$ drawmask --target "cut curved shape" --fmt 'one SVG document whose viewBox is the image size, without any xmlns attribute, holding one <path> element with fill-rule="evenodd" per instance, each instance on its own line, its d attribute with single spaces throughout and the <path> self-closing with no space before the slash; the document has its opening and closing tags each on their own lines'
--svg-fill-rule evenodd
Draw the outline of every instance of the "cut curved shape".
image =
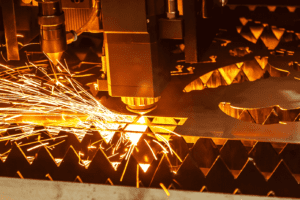
<svg viewBox="0 0 300 200">
<path fill-rule="evenodd" d="M 226 114 L 234 118 L 238 119 L 242 121 L 248 122 L 265 125 L 272 124 L 276 124 L 288 122 L 299 122 L 300 118 L 300 108 L 290 109 L 286 109 L 282 108 L 278 105 L 268 107 L 258 108 L 245 108 L 232 106 L 230 103 L 226 102 L 222 102 L 219 104 L 219 108 Z"/>
<path fill-rule="evenodd" d="M 270 77 L 283 77 L 287 76 L 291 73 L 285 70 L 279 69 L 272 66 L 268 63 L 268 57 L 264 57 L 256 56 L 254 60 L 247 61 L 230 65 L 214 70 L 203 75 L 198 78 L 190 83 L 184 88 L 184 92 L 189 92 L 195 90 L 202 90 L 206 88 L 216 88 L 220 86 L 225 86 L 230 85 L 234 83 L 241 83 L 247 81 L 253 81 Z"/>
<path fill-rule="evenodd" d="M 257 21 L 253 22 L 254 21 L 250 19 L 240 18 L 241 25 L 237 26 L 236 27 L 236 31 L 245 39 L 254 44 L 256 44 L 260 39 L 266 48 L 267 47 L 269 50 L 273 50 L 282 42 L 287 42 L 294 41 L 298 38 L 297 34 L 289 30 L 284 29 L 286 28 L 281 28 Z"/>
</svg>

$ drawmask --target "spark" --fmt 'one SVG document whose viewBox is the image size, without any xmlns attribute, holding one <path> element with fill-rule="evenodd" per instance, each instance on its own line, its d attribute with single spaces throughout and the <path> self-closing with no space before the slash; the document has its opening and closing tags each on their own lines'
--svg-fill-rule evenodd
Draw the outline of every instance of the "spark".
<svg viewBox="0 0 300 200">
<path fill-rule="evenodd" d="M 54 66 L 50 63 L 53 74 L 48 74 L 44 65 L 30 62 L 24 66 L 13 68 L 0 64 L 6 71 L 0 74 L 0 101 L 7 104 L 7 106 L 0 107 L 0 131 L 5 131 L 18 128 L 26 132 L 1 137 L 0 141 L 16 141 L 29 136 L 38 136 L 37 141 L 21 144 L 19 143 L 20 147 L 37 143 L 38 144 L 26 150 L 29 151 L 44 146 L 51 150 L 56 146 L 65 142 L 64 138 L 69 136 L 58 136 L 61 130 L 74 134 L 81 141 L 89 130 L 97 130 L 103 139 L 94 142 L 88 145 L 88 149 L 95 149 L 100 148 L 104 150 L 108 159 L 113 158 L 119 158 L 118 162 L 110 162 L 116 171 L 121 162 L 124 158 L 127 161 L 120 180 L 123 180 L 130 158 L 142 135 L 146 132 L 148 127 L 145 118 L 138 118 L 134 115 L 124 115 L 110 111 L 100 103 L 97 99 L 84 89 L 82 85 L 74 79 L 76 73 L 73 75 L 65 60 L 65 65 L 58 61 L 58 66 Z M 171 151 L 168 151 L 162 144 L 155 140 L 152 140 L 162 148 L 164 153 L 173 152 L 178 156 L 172 149 L 167 140 L 158 134 L 154 133 L 157 138 L 161 138 Z M 137 187 L 139 187 L 139 166 L 145 173 L 148 169 L 150 164 L 137 164 Z M 46 139 L 41 138 L 41 131 L 47 131 L 52 136 L 57 136 Z M 82 161 L 81 165 L 87 167 L 92 161 L 87 159 Z M 144 139 L 151 152 L 156 161 L 157 158 L 149 143 Z M 27 124 L 16 127 L 10 127 L 6 128 L 10 123 Z M 112 145 L 112 141 L 116 133 L 120 136 L 117 142 Z M 7 155 L 11 149 L 0 155 L 1 159 L 5 160 Z M 56 165 L 60 165 L 63 159 L 55 158 Z M 34 130 L 35 125 L 46 127 L 42 129 Z M 40 72 L 41 76 L 31 73 L 30 70 L 36 71 Z M 57 139 L 63 139 L 54 144 L 49 142 Z M 166 130 L 180 137 L 180 135 L 167 129 Z M 27 70 L 26 73 L 21 72 L 21 68 Z M 79 156 L 83 156 L 83 152 L 78 152 Z M 58 70 L 56 74 L 54 67 Z M 48 179 L 53 179 L 49 175 Z M 126 153 L 124 149 L 128 149 Z"/>
<path fill-rule="evenodd" d="M 43 143 L 39 145 L 37 145 L 35 146 L 27 149 L 27 151 L 30 151 L 39 147 L 44 146 L 50 144 L 48 143 Z"/>
<path fill-rule="evenodd" d="M 14 116 L 4 119 L 6 121 L 11 120 L 18 117 L 23 116 L 21 115 L 14 115 Z"/>
<path fill-rule="evenodd" d="M 160 183 L 160 185 L 167 195 L 168 196 L 170 196 L 170 194 L 167 188 L 165 187 L 163 183 Z"/>
<path fill-rule="evenodd" d="M 117 153 L 112 155 L 106 158 L 108 158 L 108 159 L 115 156 L 119 154 L 120 153 Z"/>
<path fill-rule="evenodd" d="M 180 162 L 184 162 L 182 160 L 176 152 L 172 149 L 173 152 Z"/>
<path fill-rule="evenodd" d="M 183 137 L 182 136 L 175 132 L 165 128 L 161 126 L 158 126 L 158 127 L 167 131 L 174 134 L 175 135 L 179 137 Z"/>
<path fill-rule="evenodd" d="M 155 159 L 156 161 L 157 159 L 157 158 L 153 150 L 146 140 L 144 138 L 145 143 L 147 144 L 153 155 Z"/>
<path fill-rule="evenodd" d="M 167 149 L 161 145 L 162 144 L 155 140 L 151 140 L 154 142 L 158 144 L 159 146 L 160 144 L 160 146 L 164 151 L 162 152 L 167 153 L 168 153 Z"/>
<path fill-rule="evenodd" d="M 58 146 L 57 145 L 62 143 L 66 141 L 64 140 L 63 140 L 59 142 L 49 146 L 47 146 L 48 149 L 52 149 L 54 146 Z"/>
<path fill-rule="evenodd" d="M 172 154 L 172 149 L 169 143 L 165 138 L 160 135 L 156 133 L 154 133 L 156 137 L 160 138 L 168 147 L 170 150 L 171 156 Z"/>
</svg>

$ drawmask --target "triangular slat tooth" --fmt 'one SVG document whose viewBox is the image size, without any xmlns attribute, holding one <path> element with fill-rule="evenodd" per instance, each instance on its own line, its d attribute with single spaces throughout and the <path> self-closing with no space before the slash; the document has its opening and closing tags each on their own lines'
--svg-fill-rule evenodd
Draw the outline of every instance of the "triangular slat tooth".
<svg viewBox="0 0 300 200">
<path fill-rule="evenodd" d="M 15 123 L 11 123 L 8 128 L 7 131 L 8 134 L 11 135 L 19 134 L 24 133 L 22 129 L 18 127 L 20 126 L 19 125 Z"/>
<path fill-rule="evenodd" d="M 56 143 L 60 142 L 61 141 L 65 140 L 64 142 L 56 146 L 55 147 L 52 151 L 51 149 L 51 154 L 56 158 L 63 158 L 66 153 L 68 150 L 71 145 L 72 147 L 78 151 L 80 151 L 80 142 L 77 137 L 73 134 L 65 131 L 60 131 L 58 135 L 58 137 L 63 136 L 67 136 L 63 138 L 56 139 Z"/>
<path fill-rule="evenodd" d="M 248 5 L 249 11 L 255 11 L 255 10 L 257 6 L 255 5 Z"/>
<path fill-rule="evenodd" d="M 239 33 L 240 34 L 243 26 L 236 26 L 237 33 Z"/>
<path fill-rule="evenodd" d="M 300 121 L 300 112 L 298 115 L 294 120 L 294 122 L 296 122 Z"/>
<path fill-rule="evenodd" d="M 241 68 L 244 64 L 244 62 L 242 62 L 234 64 L 240 69 L 241 69 Z"/>
<path fill-rule="evenodd" d="M 269 191 L 267 194 L 268 197 L 275 197 L 276 195 L 274 191 Z"/>
<path fill-rule="evenodd" d="M 239 19 L 242 25 L 244 26 L 248 23 L 248 19 L 247 19 L 244 17 L 240 17 Z"/>
<path fill-rule="evenodd" d="M 16 171 L 20 171 L 25 177 L 30 177 L 30 164 L 26 157 L 26 156 L 19 146 L 15 143 L 14 143 L 10 152 L 4 163 L 5 169 L 5 176 L 14 176 L 16 172 Z"/>
<path fill-rule="evenodd" d="M 180 125 L 180 123 L 182 119 L 178 118 L 174 118 L 175 121 L 177 125 Z"/>
<path fill-rule="evenodd" d="M 279 155 L 284 148 L 286 147 L 287 143 L 275 142 L 271 142 L 271 144 L 274 149 L 277 153 Z"/>
<path fill-rule="evenodd" d="M 296 40 L 296 34 L 295 36 L 294 31 L 286 31 L 283 35 L 281 39 L 281 42 L 292 42 Z"/>
<path fill-rule="evenodd" d="M 199 78 L 197 78 L 197 79 L 193 81 L 184 88 L 184 92 L 189 92 L 195 90 L 202 90 L 206 88 L 201 79 Z"/>
<path fill-rule="evenodd" d="M 268 26 L 266 27 L 265 27 L 263 32 L 260 37 L 260 38 L 268 49 L 271 50 L 275 49 L 279 43 L 279 41 L 269 26 Z"/>
<path fill-rule="evenodd" d="M 240 140 L 243 144 L 247 151 L 249 153 L 256 143 L 258 141 L 252 140 Z"/>
<path fill-rule="evenodd" d="M 109 156 L 114 155 L 116 155 L 111 157 L 108 159 L 112 162 L 118 162 L 120 160 L 120 153 L 125 152 L 126 147 L 127 148 L 124 141 L 120 143 L 120 144 L 117 150 L 114 148 L 118 142 L 122 141 L 121 138 L 121 136 L 122 138 L 124 133 L 118 132 L 116 132 L 113 136 L 109 143 L 106 147 L 106 148 L 104 147 L 105 154 L 109 157 Z M 102 147 L 104 146 L 103 144 Z M 113 148 L 108 148 L 111 147 Z M 119 154 L 117 154 L 118 152 Z"/>
<path fill-rule="evenodd" d="M 247 163 L 245 165 L 241 171 L 237 178 L 237 185 L 241 190 L 244 194 L 259 195 L 266 195 L 267 191 L 268 191 L 267 184 L 265 177 L 264 177 L 256 166 L 256 164 L 251 160 L 253 159 L 248 159 Z"/>
<path fill-rule="evenodd" d="M 249 27 L 251 32 L 256 39 L 260 39 L 259 38 L 263 31 L 264 27 L 263 25 L 259 24 L 254 24 Z"/>
<path fill-rule="evenodd" d="M 234 178 L 233 176 L 225 164 L 220 157 L 219 155 L 218 157 L 211 168 L 206 176 L 206 185 L 209 191 L 214 192 L 233 193 L 235 187 L 234 184 Z"/>
<path fill-rule="evenodd" d="M 99 132 L 97 131 L 88 131 L 83 138 L 81 142 L 81 152 L 85 155 L 81 158 L 83 159 L 92 158 L 95 154 L 96 153 L 98 148 L 101 143 L 102 142 L 96 142 L 103 140 L 103 139 Z M 93 146 L 97 148 L 90 148 L 90 146 Z"/>
<path fill-rule="evenodd" d="M 227 140 L 227 141 L 220 151 L 220 155 L 225 163 L 228 167 L 229 169 L 234 170 L 241 170 L 247 161 L 248 157 L 247 151 L 241 142 L 242 141 L 236 140 Z"/>
<path fill-rule="evenodd" d="M 267 6 L 268 10 L 271 12 L 275 12 L 275 11 L 277 7 L 275 6 Z"/>
<path fill-rule="evenodd" d="M 38 152 L 39 148 L 31 149 L 33 147 L 38 145 L 40 144 L 35 141 L 37 141 L 38 140 L 28 139 L 28 136 L 27 138 L 23 138 L 20 140 L 17 141 L 20 142 L 20 147 L 27 157 L 28 156 L 33 156 Z M 30 143 L 32 142 L 36 142 L 36 143 L 31 144 L 27 145 L 23 145 L 26 144 Z M 35 138 L 37 138 L 36 136 Z"/>
<path fill-rule="evenodd" d="M 268 116 L 267 115 L 265 122 L 264 120 L 263 125 L 272 124 L 278 124 L 279 122 L 279 118 L 277 114 L 273 108 L 271 112 Z"/>
<path fill-rule="evenodd" d="M 283 28 L 279 28 L 272 26 L 271 28 L 274 34 L 278 40 L 280 40 L 285 31 L 285 29 Z"/>
<path fill-rule="evenodd" d="M 85 168 L 81 163 L 81 160 L 79 156 L 75 150 L 71 145 L 59 166 L 57 171 L 56 172 L 54 177 L 52 177 L 56 180 L 71 181 L 75 180 L 76 176 L 80 175 Z"/>
<path fill-rule="evenodd" d="M 290 110 L 284 109 L 277 109 L 278 116 L 281 122 L 282 121 L 292 122 L 295 121 L 299 121 L 300 111 L 300 109 L 288 109 Z"/>
<path fill-rule="evenodd" d="M 207 82 L 210 78 L 214 71 L 211 71 L 201 76 L 200 78 L 205 86 Z"/>
<path fill-rule="evenodd" d="M 175 118 L 175 120 L 178 124 L 179 125 L 184 125 L 184 124 L 187 120 L 189 118 Z"/>
<path fill-rule="evenodd" d="M 268 181 L 269 187 L 275 192 L 276 196 L 287 197 L 299 197 L 300 193 L 299 192 L 299 187 L 297 182 L 295 178 L 282 159 L 279 164 L 276 167 Z"/>
<path fill-rule="evenodd" d="M 150 123 L 152 123 L 155 117 L 148 117 L 150 116 L 147 117 Z"/>
<path fill-rule="evenodd" d="M 233 194 L 240 195 L 242 194 L 241 190 L 238 188 L 236 188 L 233 193 Z"/>
<path fill-rule="evenodd" d="M 234 64 L 232 65 L 231 65 L 221 68 L 218 69 L 220 73 L 226 82 L 228 86 L 229 85 L 230 85 L 239 72 L 241 70 L 236 66 L 238 65 Z"/>
<path fill-rule="evenodd" d="M 233 80 L 232 83 L 242 83 L 250 80 L 248 78 L 246 75 L 243 71 L 244 70 L 240 70 L 239 72 Z"/>
<path fill-rule="evenodd" d="M 146 172 L 142 171 L 141 170 L 139 174 L 140 176 L 140 180 L 144 183 L 145 187 L 148 187 L 155 172 L 159 164 L 162 157 L 162 155 L 160 154 L 157 155 L 157 160 L 155 160 L 155 158 L 149 166 Z"/>
<path fill-rule="evenodd" d="M 242 37 L 251 42 L 255 44 L 257 41 L 257 40 L 252 33 L 248 25 L 244 26 L 243 26 L 241 31 L 240 34 Z"/>
<path fill-rule="evenodd" d="M 104 184 L 110 185 L 114 185 L 113 182 L 110 178 L 107 178 L 107 179 Z"/>
<path fill-rule="evenodd" d="M 200 192 L 209 192 L 209 191 L 205 185 L 200 189 Z"/>
<path fill-rule="evenodd" d="M 264 108 L 252 109 L 248 109 L 248 111 L 255 121 L 255 122 L 259 124 L 263 124 L 266 120 L 270 113 L 272 112 L 273 108 L 274 107 L 266 107 Z"/>
<path fill-rule="evenodd" d="M 40 135 L 40 139 L 43 140 L 52 138 L 51 134 L 47 131 L 39 131 Z"/>
<path fill-rule="evenodd" d="M 268 57 L 265 57 L 255 56 L 255 59 L 259 65 L 260 65 L 261 69 L 265 69 L 265 68 L 268 63 Z"/>
<path fill-rule="evenodd" d="M 169 152 L 168 157 L 172 166 L 179 166 L 180 164 L 189 152 L 189 150 L 188 146 L 183 137 L 174 136 L 174 135 L 170 137 L 169 142 L 169 143 L 171 147 L 175 153 L 172 154 L 172 156 Z M 180 157 L 181 161 L 179 159 Z M 176 153 L 177 155 L 174 154 Z"/>
<path fill-rule="evenodd" d="M 192 190 L 198 191 L 202 188 L 205 183 L 205 177 L 201 170 L 197 167 L 195 162 L 194 162 L 189 154 L 185 157 L 185 158 L 183 162 L 177 172 L 175 176 L 175 180 L 178 181 L 181 186 L 181 189 Z"/>
<path fill-rule="evenodd" d="M 36 158 L 34 159 L 32 165 L 31 163 L 31 168 L 34 173 L 33 174 L 33 178 L 42 179 L 44 179 L 46 174 L 52 174 L 57 170 L 57 166 L 54 159 L 51 154 L 45 146 L 42 146 L 37 154 Z"/>
<path fill-rule="evenodd" d="M 206 86 L 209 88 L 216 88 L 223 85 L 227 85 L 226 81 L 224 79 L 218 70 L 214 70 L 210 77 L 206 83 Z"/>
<path fill-rule="evenodd" d="M 249 157 L 252 157 L 254 160 L 258 168 L 263 172 L 272 172 L 279 162 L 280 160 L 277 153 L 276 152 L 270 143 L 266 142 L 257 142 L 256 144 L 251 151 L 250 153 L 249 151 Z"/>
<path fill-rule="evenodd" d="M 266 68 L 271 76 L 272 77 L 285 77 L 289 75 L 290 73 L 290 72 L 286 70 L 278 69 L 274 67 L 269 64 L 267 64 Z"/>
<path fill-rule="evenodd" d="M 143 134 L 140 138 L 137 144 L 134 148 L 132 155 L 137 161 L 139 163 L 146 164 L 150 164 L 156 157 L 154 156 L 155 155 L 162 150 L 161 146 L 152 140 L 158 141 L 156 139 L 145 134 Z M 152 150 L 151 152 L 151 148 Z"/>
<path fill-rule="evenodd" d="M 219 154 L 219 151 L 217 147 L 212 140 L 213 139 L 207 138 L 200 138 L 195 144 L 191 150 L 190 155 L 191 153 L 192 158 L 193 158 L 200 168 L 210 168 Z"/>
<path fill-rule="evenodd" d="M 168 161 L 166 156 L 164 155 L 163 155 L 153 175 L 149 185 L 150 187 L 159 188 L 160 188 L 160 183 L 162 183 L 165 185 L 169 185 L 172 181 L 172 174 L 169 167 L 170 163 Z"/>
<path fill-rule="evenodd" d="M 238 119 L 246 122 L 256 123 L 256 122 L 251 115 L 248 110 L 244 109 L 241 114 L 240 114 Z"/>
<path fill-rule="evenodd" d="M 296 144 L 288 143 L 282 151 L 281 150 L 280 156 L 285 162 L 291 171 L 292 173 L 296 174 L 300 174 L 300 144 Z"/>
<path fill-rule="evenodd" d="M 121 163 L 118 167 L 116 172 L 117 174 L 118 179 L 114 180 L 115 179 L 112 179 L 115 184 L 119 185 L 136 186 L 137 167 L 138 163 L 133 156 L 130 156 L 127 160 L 123 159 Z M 139 169 L 139 173 L 141 170 L 142 169 Z"/>
<path fill-rule="evenodd" d="M 297 7 L 295 6 L 287 6 L 287 9 L 290 10 L 288 11 L 292 13 L 295 12 L 295 11 Z"/>
<path fill-rule="evenodd" d="M 262 78 L 262 77 L 264 73 L 264 71 L 257 62 L 256 60 L 252 60 L 245 62 L 241 69 L 242 69 L 245 74 L 247 77 L 249 81 L 254 81 Z"/>
<path fill-rule="evenodd" d="M 104 153 L 100 147 L 97 152 L 93 158 L 87 170 L 86 169 L 85 177 L 81 177 L 87 182 L 94 183 L 104 183 L 107 179 L 108 178 L 115 178 L 113 177 L 117 174 L 116 173 L 111 163 L 107 157 Z"/>
<path fill-rule="evenodd" d="M 83 183 L 82 178 L 81 180 L 80 176 L 76 176 L 75 180 L 73 181 L 76 182 Z"/>
</svg>

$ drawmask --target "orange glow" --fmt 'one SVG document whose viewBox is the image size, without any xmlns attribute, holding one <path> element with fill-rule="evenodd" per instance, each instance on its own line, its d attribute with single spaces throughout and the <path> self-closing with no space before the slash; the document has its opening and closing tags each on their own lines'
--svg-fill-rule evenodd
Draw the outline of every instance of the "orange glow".
<svg viewBox="0 0 300 200">
<path fill-rule="evenodd" d="M 125 129 L 125 131 L 132 131 L 141 132 L 145 132 L 148 126 L 146 125 L 129 124 Z"/>
<path fill-rule="evenodd" d="M 155 159 L 156 161 L 157 159 L 157 158 L 153 150 L 147 141 L 144 139 L 145 142 L 151 151 L 153 155 L 153 156 Z"/>
<path fill-rule="evenodd" d="M 142 124 L 146 124 L 145 116 L 144 118 L 143 116 L 139 118 L 137 122 L 138 123 Z"/>
<path fill-rule="evenodd" d="M 143 164 L 139 163 L 139 165 L 142 169 L 145 173 L 146 172 L 150 166 L 150 164 Z"/>
<path fill-rule="evenodd" d="M 107 144 L 108 143 L 109 143 L 114 135 L 115 132 L 105 131 L 100 131 L 100 134 Z"/>
<path fill-rule="evenodd" d="M 132 143 L 133 144 L 136 146 L 139 140 L 142 135 L 141 133 L 126 133 L 126 134 L 128 138 Z"/>
<path fill-rule="evenodd" d="M 117 169 L 121 162 L 111 162 L 112 165 L 115 170 L 117 170 Z"/>
</svg>

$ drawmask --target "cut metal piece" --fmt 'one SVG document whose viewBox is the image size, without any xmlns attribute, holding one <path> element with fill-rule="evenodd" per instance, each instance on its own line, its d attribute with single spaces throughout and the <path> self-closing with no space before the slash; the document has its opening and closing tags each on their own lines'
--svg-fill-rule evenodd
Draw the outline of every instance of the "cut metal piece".
<svg viewBox="0 0 300 200">
<path fill-rule="evenodd" d="M 189 92 L 195 90 L 202 90 L 206 88 L 216 88 L 220 86 L 225 86 L 230 85 L 234 83 L 241 83 L 247 81 L 254 81 L 270 77 L 283 77 L 287 76 L 291 73 L 285 70 L 279 69 L 272 66 L 268 63 L 268 57 L 262 57 L 256 56 L 254 60 L 246 61 L 240 66 L 240 63 L 238 63 L 226 66 L 207 73 L 201 76 L 189 84 L 184 88 L 184 92 Z"/>
<path fill-rule="evenodd" d="M 300 108 L 290 109 L 286 109 L 282 108 L 278 105 L 268 107 L 256 108 L 244 108 L 232 106 L 230 103 L 224 102 L 219 103 L 219 108 L 226 114 L 234 118 L 238 119 L 242 121 L 248 122 L 265 125 L 274 124 L 278 124 L 288 122 L 298 122 L 299 118 Z"/>
</svg>

